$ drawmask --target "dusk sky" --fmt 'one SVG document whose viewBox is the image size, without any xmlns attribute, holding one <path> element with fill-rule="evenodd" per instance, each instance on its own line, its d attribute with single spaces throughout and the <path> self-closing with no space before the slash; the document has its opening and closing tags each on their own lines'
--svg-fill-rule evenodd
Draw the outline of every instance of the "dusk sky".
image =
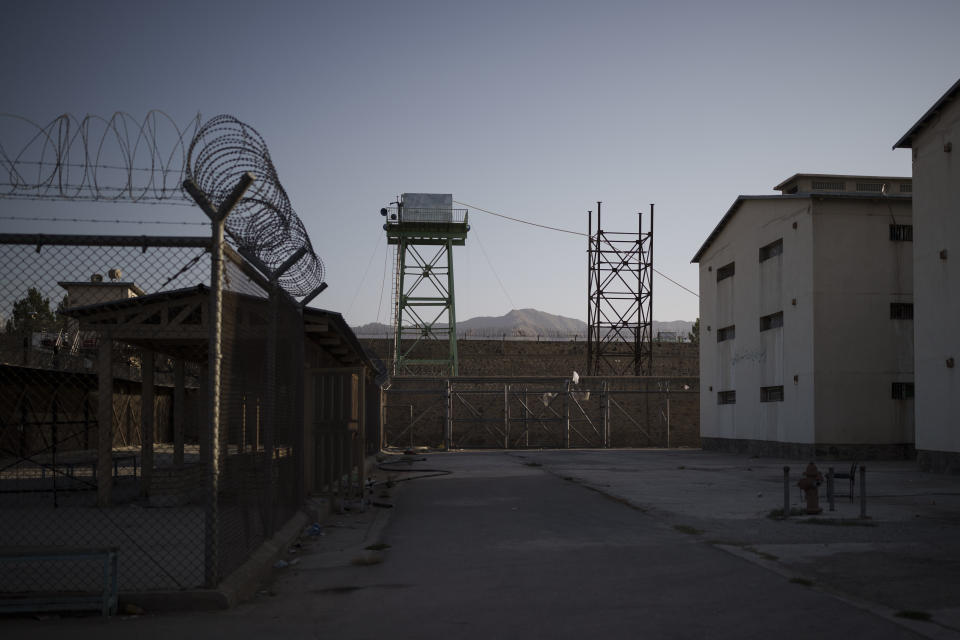
<svg viewBox="0 0 960 640">
<path fill-rule="evenodd" d="M 454 200 L 532 222 L 586 232 L 586 211 L 602 199 L 605 230 L 634 230 L 637 212 L 656 204 L 655 269 L 695 291 L 698 279 L 693 255 L 738 194 L 773 194 L 772 187 L 796 172 L 911 175 L 909 152 L 890 147 L 960 76 L 960 2 L 953 0 L 658 2 L 455 2 L 49 2 L 7 3 L 0 27 L 0 111 L 46 124 L 62 113 L 107 116 L 121 110 L 140 120 L 150 109 L 160 109 L 182 124 L 227 112 L 257 129 L 267 141 L 277 172 L 327 269 L 329 288 L 312 304 L 343 313 L 351 324 L 389 321 L 390 268 L 379 209 L 404 192 L 453 193 Z M 470 209 L 471 231 L 465 247 L 455 249 L 457 314 L 460 319 L 529 307 L 584 320 L 586 313 L 586 239 L 519 224 Z M 205 221 L 200 210 L 186 207 L 0 200 L 0 229 L 23 232 L 200 234 L 200 226 L 30 223 L 6 219 L 12 216 Z M 654 288 L 654 318 L 694 320 L 699 314 L 697 297 L 657 275 Z M 0 143 L 7 147 L 10 133 L 0 126 Z"/>
</svg>

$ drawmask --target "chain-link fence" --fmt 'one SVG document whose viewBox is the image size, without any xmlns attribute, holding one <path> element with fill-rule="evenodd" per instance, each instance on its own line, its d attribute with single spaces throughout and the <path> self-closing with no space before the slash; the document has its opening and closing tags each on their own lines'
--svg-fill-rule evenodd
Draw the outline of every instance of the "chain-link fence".
<svg viewBox="0 0 960 640">
<path fill-rule="evenodd" d="M 20 556 L 0 571 L 0 595 L 37 591 L 83 592 L 101 589 L 101 573 L 85 559 L 42 560 L 43 550 L 118 548 L 120 589 L 124 591 L 183 589 L 215 586 L 293 514 L 303 501 L 303 331 L 299 305 L 250 269 L 229 247 L 224 247 L 222 308 L 211 304 L 211 238 L 155 237 L 38 236 L 0 234 L 0 459 L 0 547 L 19 549 Z M 219 386 L 211 386 L 213 326 L 219 326 L 221 351 Z M 35 557 L 23 552 L 36 547 Z"/>
<path fill-rule="evenodd" d="M 445 449 L 493 448 L 498 449 L 547 448 L 682 447 L 699 447 L 699 389 L 696 378 L 679 376 L 617 377 L 549 378 L 545 377 L 425 378 L 393 378 L 390 389 L 384 393 L 383 420 L 384 446 L 400 448 L 423 447 Z"/>
</svg>

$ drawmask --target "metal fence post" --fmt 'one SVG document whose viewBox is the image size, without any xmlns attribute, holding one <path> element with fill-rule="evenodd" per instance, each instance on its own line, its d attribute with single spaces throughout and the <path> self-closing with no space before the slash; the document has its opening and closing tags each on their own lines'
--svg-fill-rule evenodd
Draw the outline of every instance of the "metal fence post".
<svg viewBox="0 0 960 640">
<path fill-rule="evenodd" d="M 211 268 L 208 321 L 209 325 L 208 366 L 208 427 L 204 430 L 210 435 L 204 463 L 206 470 L 206 498 L 204 548 L 205 552 L 205 584 L 212 589 L 219 583 L 219 529 L 218 514 L 220 434 L 220 395 L 222 348 L 223 265 L 225 226 L 227 216 L 255 179 L 253 173 L 245 172 L 233 190 L 216 209 L 208 198 L 191 179 L 182 185 L 211 221 Z"/>
<path fill-rule="evenodd" d="M 570 423 L 569 400 L 571 382 L 569 379 L 565 381 L 563 409 L 563 415 L 564 433 L 563 437 L 564 443 L 564 448 L 570 448 Z"/>
<path fill-rule="evenodd" d="M 610 395 L 607 380 L 601 381 L 601 401 L 600 403 L 602 415 L 603 435 L 604 440 L 603 444 L 604 448 L 609 448 L 611 439 L 610 418 Z"/>
<path fill-rule="evenodd" d="M 785 518 L 790 517 L 790 483 L 789 474 L 790 466 L 783 466 L 783 496 L 784 500 L 783 505 L 783 514 Z"/>
<path fill-rule="evenodd" d="M 509 384 L 504 384 L 504 407 L 503 411 L 504 419 L 504 449 L 509 449 L 509 434 L 510 426 L 509 403 Z"/>
<path fill-rule="evenodd" d="M 225 217 L 211 217 L 212 236 L 211 257 L 211 289 L 210 293 L 207 407 L 208 415 L 206 459 L 201 461 L 206 467 L 205 566 L 205 585 L 211 589 L 219 583 L 219 524 L 218 520 L 219 468 L 219 439 L 220 387 L 222 354 L 221 349 L 222 327 L 222 278 Z"/>
<path fill-rule="evenodd" d="M 668 450 L 670 447 L 670 393 L 669 382 L 666 388 L 666 446 Z"/>
<path fill-rule="evenodd" d="M 862 465 L 859 467 L 860 477 L 860 519 L 867 519 L 866 508 L 866 502 L 867 498 L 866 493 L 865 479 L 866 475 L 866 467 Z"/>
<path fill-rule="evenodd" d="M 452 432 L 453 410 L 453 401 L 451 380 L 447 377 L 445 392 L 445 409 L 444 432 L 444 448 L 449 451 L 452 447 Z"/>
<path fill-rule="evenodd" d="M 827 479 L 827 485 L 826 489 L 829 507 L 829 511 L 835 511 L 834 475 L 834 467 L 828 467 Z"/>
<path fill-rule="evenodd" d="M 525 385 L 523 393 L 524 414 L 523 418 L 524 442 L 525 447 L 529 448 L 529 418 L 530 412 L 528 402 L 528 390 Z"/>
</svg>

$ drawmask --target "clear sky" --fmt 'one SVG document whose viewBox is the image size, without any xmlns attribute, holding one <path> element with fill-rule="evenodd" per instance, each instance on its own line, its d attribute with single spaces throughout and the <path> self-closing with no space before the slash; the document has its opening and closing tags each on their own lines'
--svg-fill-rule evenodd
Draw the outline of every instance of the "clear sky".
<svg viewBox="0 0 960 640">
<path fill-rule="evenodd" d="M 257 129 L 265 138 L 283 184 L 327 267 L 328 289 L 313 304 L 344 313 L 350 324 L 389 320 L 389 279 L 382 288 L 387 254 L 379 209 L 404 192 L 452 193 L 456 200 L 511 216 L 584 232 L 587 211 L 603 200 L 605 230 L 634 230 L 637 212 L 656 202 L 655 269 L 696 290 L 697 268 L 689 260 L 738 194 L 770 194 L 774 185 L 796 172 L 910 175 L 909 152 L 890 147 L 960 75 L 960 3 L 955 0 L 872 1 L 635 1 L 333 2 L 118 2 L 8 2 L 0 26 L 0 109 L 45 124 L 61 113 L 109 115 L 124 110 L 139 119 L 150 109 L 161 109 L 180 122 L 229 112 Z M 472 230 L 466 246 L 455 250 L 457 311 L 460 319 L 526 307 L 586 319 L 586 239 L 513 223 L 471 210 Z M 181 207 L 0 200 L 0 228 L 10 231 L 202 233 L 202 227 L 31 224 L 1 218 L 20 215 L 204 221 L 200 211 Z M 656 276 L 653 313 L 657 320 L 694 319 L 698 314 L 698 298 Z"/>
</svg>

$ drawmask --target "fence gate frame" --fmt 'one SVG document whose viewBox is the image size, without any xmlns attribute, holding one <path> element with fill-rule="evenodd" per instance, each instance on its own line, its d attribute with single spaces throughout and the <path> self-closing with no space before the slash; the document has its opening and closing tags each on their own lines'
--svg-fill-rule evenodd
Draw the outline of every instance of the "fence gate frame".
<svg viewBox="0 0 960 640">
<path fill-rule="evenodd" d="M 419 377 L 396 378 L 384 393 L 381 408 L 382 448 L 434 448 L 447 450 L 477 448 L 519 449 L 532 448 L 609 448 L 617 446 L 615 441 L 626 432 L 640 437 L 645 444 L 629 446 L 671 447 L 671 396 L 699 395 L 698 377 L 692 376 L 600 376 L 579 378 L 579 384 L 565 377 L 474 377 L 437 378 Z M 643 411 L 628 406 L 631 397 L 645 398 Z M 403 426 L 391 429 L 391 422 Z"/>
<path fill-rule="evenodd" d="M 366 483 L 365 450 L 367 427 L 366 369 L 362 366 L 350 367 L 307 367 L 304 371 L 304 433 L 307 440 L 305 450 L 311 453 L 306 463 L 305 481 L 309 492 L 327 495 L 330 499 L 339 498 L 362 497 Z"/>
</svg>

